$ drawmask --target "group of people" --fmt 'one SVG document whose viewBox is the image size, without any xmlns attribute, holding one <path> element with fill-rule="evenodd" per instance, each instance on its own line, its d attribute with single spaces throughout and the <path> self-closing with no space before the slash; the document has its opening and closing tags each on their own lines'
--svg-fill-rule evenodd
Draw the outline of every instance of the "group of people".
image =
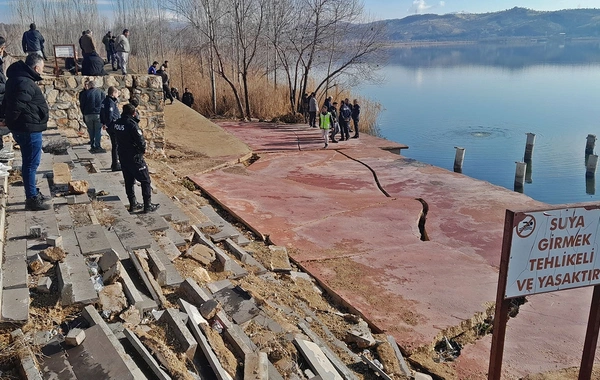
<svg viewBox="0 0 600 380">
<path fill-rule="evenodd" d="M 162 79 L 163 94 L 165 102 L 168 98 L 172 104 L 175 99 L 180 101 L 179 95 L 179 91 L 174 87 L 170 87 L 169 65 L 169 61 L 165 60 L 163 64 L 157 69 L 159 62 L 155 60 L 148 69 L 148 74 L 153 75 L 160 75 Z M 194 96 L 186 87 L 182 96 L 181 101 L 189 107 L 191 107 L 194 103 Z"/>
<path fill-rule="evenodd" d="M 51 209 L 45 198 L 36 186 L 36 173 L 41 160 L 42 144 L 42 132 L 46 130 L 49 117 L 49 107 L 45 97 L 37 83 L 42 80 L 45 62 L 43 38 L 33 23 L 23 37 L 23 48 L 27 55 L 24 61 L 20 60 L 11 64 L 4 75 L 4 64 L 6 40 L 0 36 L 0 135 L 5 128 L 11 134 L 20 148 L 22 163 L 22 176 L 26 198 L 24 209 L 34 211 Z M 154 211 L 160 206 L 151 202 L 151 182 L 148 168 L 144 159 L 146 144 L 140 127 L 135 98 L 119 112 L 118 105 L 119 90 L 115 87 L 109 87 L 107 95 L 91 80 L 80 95 L 81 110 L 90 136 L 91 152 L 106 152 L 100 145 L 101 131 L 104 127 L 110 136 L 112 148 L 112 159 L 111 170 L 122 171 L 130 212 L 141 210 L 146 213 Z M 87 36 L 91 37 L 91 32 L 83 34 L 80 43 L 84 54 L 92 54 Z M 134 186 L 136 180 L 141 183 L 143 204 L 136 202 Z"/>
<path fill-rule="evenodd" d="M 359 138 L 360 106 L 356 98 L 351 104 L 348 98 L 343 99 L 338 108 L 338 102 L 334 102 L 332 96 L 326 98 L 319 114 L 319 127 L 322 131 L 325 147 L 327 148 L 329 142 L 335 143 L 350 139 L 350 132 L 354 132 L 353 138 Z M 315 93 L 304 94 L 301 105 L 301 111 L 305 117 L 305 121 L 313 128 L 317 128 L 317 117 L 318 107 Z M 340 132 L 340 138 L 336 141 L 336 135 Z"/>
<path fill-rule="evenodd" d="M 129 54 L 131 50 L 129 40 L 130 31 L 128 29 L 124 29 L 121 35 L 117 36 L 113 36 L 111 31 L 108 31 L 103 37 L 102 41 L 107 55 L 106 64 L 110 63 L 113 71 L 116 71 L 120 69 L 123 75 L 127 74 L 127 68 L 129 60 Z"/>
</svg>

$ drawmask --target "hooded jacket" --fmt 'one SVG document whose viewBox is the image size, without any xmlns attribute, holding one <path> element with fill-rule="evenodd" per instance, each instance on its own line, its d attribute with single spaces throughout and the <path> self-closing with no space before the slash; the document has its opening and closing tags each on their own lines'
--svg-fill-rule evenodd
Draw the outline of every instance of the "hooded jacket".
<svg viewBox="0 0 600 380">
<path fill-rule="evenodd" d="M 107 126 L 108 129 L 112 131 L 114 122 L 120 118 L 120 113 L 118 108 L 117 99 L 110 96 L 106 96 L 102 103 L 101 107 L 100 116 L 100 120 L 102 124 Z"/>
<path fill-rule="evenodd" d="M 49 113 L 49 108 L 45 98 L 36 82 L 43 80 L 40 75 L 22 61 L 17 61 L 10 66 L 7 70 L 8 79 L 6 85 L 5 99 L 3 103 L 5 112 L 5 121 L 8 127 L 12 132 L 25 133 L 41 132 L 47 129 L 47 125 Z"/>
</svg>

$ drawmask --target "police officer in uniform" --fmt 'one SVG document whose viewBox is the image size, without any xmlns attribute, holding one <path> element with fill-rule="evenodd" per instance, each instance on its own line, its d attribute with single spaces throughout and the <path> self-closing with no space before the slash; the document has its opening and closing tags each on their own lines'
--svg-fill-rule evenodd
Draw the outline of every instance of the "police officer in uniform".
<svg viewBox="0 0 600 380">
<path fill-rule="evenodd" d="M 129 209 L 130 212 L 142 209 L 144 213 L 152 212 L 158 209 L 160 205 L 151 203 L 151 181 L 147 165 L 143 157 L 146 149 L 146 144 L 141 130 L 138 125 L 139 119 L 135 118 L 136 110 L 132 104 L 126 104 L 123 108 L 122 117 L 115 121 L 113 132 L 117 141 L 117 148 L 122 170 L 125 186 L 126 193 L 130 204 Z M 143 205 L 138 203 L 135 196 L 134 187 L 135 180 L 139 181 L 141 185 L 143 201 Z"/>
</svg>

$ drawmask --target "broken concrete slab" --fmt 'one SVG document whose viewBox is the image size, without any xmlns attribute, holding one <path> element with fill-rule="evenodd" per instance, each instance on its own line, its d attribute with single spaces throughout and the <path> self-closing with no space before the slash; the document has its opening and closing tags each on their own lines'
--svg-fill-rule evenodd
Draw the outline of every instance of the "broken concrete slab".
<svg viewBox="0 0 600 380">
<path fill-rule="evenodd" d="M 106 345 L 102 348 L 107 352 L 114 351 L 115 349 L 118 354 L 117 357 L 112 359 L 112 360 L 116 369 L 119 363 L 123 362 L 126 366 L 131 376 L 126 376 L 126 378 L 145 379 L 144 375 L 131 358 L 125 351 L 123 347 L 110 328 L 104 321 L 92 305 L 87 305 L 82 311 L 82 315 L 92 327 L 98 325 L 101 332 L 93 330 L 90 328 L 87 330 L 88 340 L 96 343 L 96 339 L 100 340 L 103 334 L 107 338 L 114 350 L 110 350 Z M 110 377 L 113 378 L 117 378 L 121 379 L 121 377 Z M 91 332 L 95 332 L 92 336 Z"/>
<path fill-rule="evenodd" d="M 213 294 L 223 289 L 228 288 L 233 288 L 234 286 L 231 282 L 230 280 L 226 279 L 225 280 L 221 280 L 213 282 L 207 284 L 207 287 Z"/>
<path fill-rule="evenodd" d="M 206 269 L 202 267 L 197 267 L 199 268 L 194 269 L 193 273 L 194 277 L 204 283 L 208 283 L 212 282 L 210 275 Z"/>
<path fill-rule="evenodd" d="M 111 251 L 111 245 L 104 232 L 104 227 L 101 225 L 91 225 L 75 228 L 75 231 L 82 255 L 103 254 Z"/>
<path fill-rule="evenodd" d="M 251 255 L 244 250 L 241 246 L 230 239 L 226 239 L 225 243 L 229 251 L 233 253 L 242 263 L 258 268 L 252 272 L 256 275 L 259 275 L 267 272 L 267 269 Z"/>
<path fill-rule="evenodd" d="M 74 346 L 78 346 L 85 340 L 86 336 L 85 331 L 81 329 L 77 328 L 74 328 L 70 330 L 65 338 L 65 342 L 67 345 Z"/>
<path fill-rule="evenodd" d="M 327 344 L 320 339 L 318 335 L 313 332 L 304 322 L 299 322 L 298 325 L 303 332 L 305 334 L 316 344 L 320 347 L 323 352 L 342 377 L 346 380 L 358 380 L 357 376 L 349 369 L 333 351 L 329 348 Z"/>
<path fill-rule="evenodd" d="M 212 249 L 215 253 L 217 259 L 220 263 L 221 268 L 217 268 L 223 271 L 231 271 L 231 265 L 232 261 L 224 252 L 202 233 L 198 227 L 192 225 L 192 229 L 194 230 L 194 241 L 198 242 L 207 246 Z"/>
<path fill-rule="evenodd" d="M 187 357 L 191 360 L 194 356 L 197 347 L 197 343 L 191 333 L 185 325 L 182 320 L 178 310 L 169 308 L 165 310 L 165 311 L 161 317 L 161 321 L 164 321 L 170 325 L 183 350 Z"/>
<path fill-rule="evenodd" d="M 3 289 L 27 288 L 28 281 L 27 264 L 23 258 L 16 256 L 7 257 L 2 267 L 2 271 L 4 275 L 3 279 L 2 284 Z"/>
<path fill-rule="evenodd" d="M 270 270 L 277 272 L 288 272 L 292 271 L 292 269 L 286 247 L 272 246 L 268 246 L 271 253 L 270 260 Z"/>
<path fill-rule="evenodd" d="M 46 243 L 51 246 L 58 247 L 62 247 L 62 236 L 58 235 L 51 235 L 46 237 Z"/>
<path fill-rule="evenodd" d="M 104 285 L 108 285 L 112 284 L 120 278 L 121 274 L 121 267 L 120 263 L 117 263 L 107 270 L 102 273 L 102 278 Z"/>
<path fill-rule="evenodd" d="M 110 249 L 110 250 L 103 254 L 101 258 L 99 259 L 98 264 L 101 270 L 104 272 L 108 271 L 111 267 L 115 266 L 120 260 L 120 256 L 119 255 L 114 249 Z"/>
<path fill-rule="evenodd" d="M 205 265 L 209 265 L 216 260 L 216 256 L 214 250 L 207 246 L 202 244 L 195 244 L 186 250 L 185 256 L 191 258 L 201 264 Z"/>
<path fill-rule="evenodd" d="M 142 280 L 145 286 L 151 297 L 155 301 L 159 302 L 159 296 L 152 284 L 151 279 L 146 272 L 138 256 L 135 252 L 129 252 L 130 259 L 136 270 L 139 276 Z M 145 250 L 144 253 L 145 255 Z"/>
<path fill-rule="evenodd" d="M 163 370 L 158 363 L 143 344 L 135 334 L 135 333 L 128 329 L 124 329 L 124 333 L 127 339 L 131 344 L 146 363 L 151 370 L 159 380 L 169 380 L 172 378 Z"/>
<path fill-rule="evenodd" d="M 67 185 L 71 180 L 71 174 L 69 166 L 67 163 L 53 163 L 53 181 L 55 185 Z"/>
<path fill-rule="evenodd" d="M 29 305 L 30 301 L 29 294 L 29 289 L 25 287 L 26 288 L 6 289 L 2 290 L 1 315 L 1 321 L 19 323 L 25 323 L 28 321 L 29 313 Z"/>
<path fill-rule="evenodd" d="M 304 340 L 299 337 L 295 337 L 294 343 L 313 371 L 324 379 L 339 380 L 343 380 L 332 364 L 318 345 L 312 342 Z"/>
<path fill-rule="evenodd" d="M 165 253 L 169 258 L 172 262 L 173 261 L 178 258 L 181 254 L 181 252 L 177 247 L 171 240 L 170 238 L 165 236 L 161 236 L 158 240 L 158 244 L 160 247 Z"/>
<path fill-rule="evenodd" d="M 362 348 L 368 348 L 374 346 L 376 342 L 374 338 L 371 333 L 370 329 L 366 321 L 360 320 L 358 324 L 349 329 L 346 334 L 345 341 L 351 343 L 356 343 L 357 347 Z"/>
<path fill-rule="evenodd" d="M 52 284 L 52 279 L 49 277 L 42 277 L 38 279 L 38 280 L 36 288 L 37 291 L 43 293 L 50 293 Z"/>
<path fill-rule="evenodd" d="M 11 339 L 17 347 L 18 351 L 21 355 L 19 359 L 19 371 L 22 377 L 23 378 L 29 380 L 42 380 L 41 374 L 36 364 L 35 356 L 29 347 L 25 342 L 25 338 L 20 328 L 11 333 Z"/>
<path fill-rule="evenodd" d="M 115 218 L 114 220 L 113 229 L 119 238 L 123 246 L 128 250 L 134 250 L 138 249 L 149 248 L 151 244 L 154 240 L 148 231 L 139 226 L 135 223 L 135 219 L 129 214 L 123 205 L 119 197 L 111 196 L 106 197 L 100 197 L 100 199 L 107 203 L 109 210 L 109 214 Z"/>
<path fill-rule="evenodd" d="M 154 250 L 150 249 L 146 249 L 148 260 L 149 267 L 152 274 L 160 286 L 164 286 L 167 285 L 167 271 L 164 264 L 162 263 L 157 254 Z"/>
<path fill-rule="evenodd" d="M 221 310 L 221 305 L 215 300 L 212 300 L 212 299 L 205 302 L 199 307 L 199 311 L 203 318 L 209 320 L 215 317 L 217 313 Z"/>
<path fill-rule="evenodd" d="M 52 246 L 45 249 L 39 252 L 40 257 L 44 260 L 54 263 L 61 261 L 61 262 L 65 259 L 66 255 L 66 252 L 60 247 L 56 247 Z"/>
<path fill-rule="evenodd" d="M 204 206 L 199 209 L 209 220 L 211 220 L 219 230 L 219 232 L 210 235 L 211 239 L 215 242 L 219 242 L 229 238 L 236 240 L 241 233 L 234 227 L 217 214 L 214 209 L 210 206 Z"/>
<path fill-rule="evenodd" d="M 115 314 L 121 313 L 127 306 L 127 301 L 123 292 L 123 288 L 121 283 L 117 283 L 110 285 L 105 286 L 99 293 L 99 302 L 101 306 L 103 313 L 108 313 L 110 317 Z"/>
<path fill-rule="evenodd" d="M 212 299 L 212 296 L 208 292 L 204 290 L 191 278 L 186 278 L 182 283 L 179 288 L 179 290 L 185 297 L 189 302 L 197 306 L 199 306 L 205 302 Z"/>
<path fill-rule="evenodd" d="M 392 378 L 381 369 L 379 365 L 378 365 L 372 360 L 368 358 L 363 354 L 360 355 L 360 356 L 363 362 L 376 372 L 379 376 L 385 380 L 393 380 Z"/>
<path fill-rule="evenodd" d="M 169 224 L 159 215 L 155 213 L 145 213 L 147 214 L 141 213 L 136 215 L 139 220 L 144 228 L 150 232 L 164 231 L 169 229 Z"/>
<path fill-rule="evenodd" d="M 181 308 L 185 310 L 189 317 L 188 324 L 191 332 L 209 363 L 218 380 L 231 380 L 231 376 L 224 370 L 204 334 L 200 329 L 199 326 L 203 326 L 203 328 L 209 328 L 208 323 L 200 314 L 200 313 L 196 307 L 179 298 L 178 302 Z"/>
<path fill-rule="evenodd" d="M 253 352 L 245 356 L 244 365 L 244 380 L 268 380 L 268 363 L 269 363 L 267 355 L 265 352 Z"/>
<path fill-rule="evenodd" d="M 76 304 L 90 304 L 98 301 L 98 296 L 89 275 L 88 268 L 84 260 L 83 256 L 76 254 L 68 254 L 63 262 L 59 263 L 57 273 L 59 289 L 61 293 L 61 301 L 63 305 Z M 69 232 L 74 235 L 73 231 L 63 231 L 65 233 Z"/>
<path fill-rule="evenodd" d="M 214 299 L 220 302 L 224 310 L 233 320 L 236 324 L 243 324 L 259 314 L 259 310 L 253 298 L 245 291 L 241 287 L 237 286 L 233 288 L 224 288 L 213 294 Z"/>
<path fill-rule="evenodd" d="M 165 234 L 166 237 L 171 240 L 176 247 L 184 246 L 187 244 L 185 240 L 180 233 L 173 229 L 173 228 L 169 227 Z"/>
<path fill-rule="evenodd" d="M 395 354 L 397 358 L 402 372 L 405 376 L 410 377 L 412 374 L 406 363 L 406 362 L 396 342 L 394 337 L 388 334 L 387 339 L 387 340 L 394 350 Z"/>
</svg>

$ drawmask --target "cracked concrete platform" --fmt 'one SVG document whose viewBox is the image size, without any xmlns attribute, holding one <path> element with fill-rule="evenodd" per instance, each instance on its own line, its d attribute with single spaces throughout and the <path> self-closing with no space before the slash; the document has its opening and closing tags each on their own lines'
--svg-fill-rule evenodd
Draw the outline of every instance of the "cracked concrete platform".
<svg viewBox="0 0 600 380">
<path fill-rule="evenodd" d="M 495 301 L 505 210 L 537 208 L 544 205 L 524 195 L 436 167 L 420 163 L 386 151 L 392 143 L 371 136 L 330 145 L 323 151 L 319 130 L 301 126 L 275 127 L 271 124 L 233 123 L 222 123 L 223 128 L 239 138 L 261 155 L 260 159 L 248 167 L 240 165 L 201 175 L 189 176 L 204 190 L 258 233 L 271 239 L 276 244 L 296 247 L 291 257 L 346 303 L 362 314 L 377 328 L 394 335 L 399 344 L 410 353 L 435 343 L 447 328 L 457 326 Z M 591 291 L 587 289 L 561 292 L 529 297 L 520 314 L 509 321 L 503 369 L 505 379 L 516 379 L 528 374 L 576 366 L 580 359 L 589 309 Z M 466 347 L 456 362 L 443 364 L 455 378 L 486 378 L 491 338 L 487 336 Z M 426 230 L 430 241 L 421 242 L 418 222 L 424 207 L 416 198 L 424 199 L 428 208 Z M 391 197 L 386 197 L 379 189 L 369 168 L 376 173 L 380 184 Z"/>
</svg>

